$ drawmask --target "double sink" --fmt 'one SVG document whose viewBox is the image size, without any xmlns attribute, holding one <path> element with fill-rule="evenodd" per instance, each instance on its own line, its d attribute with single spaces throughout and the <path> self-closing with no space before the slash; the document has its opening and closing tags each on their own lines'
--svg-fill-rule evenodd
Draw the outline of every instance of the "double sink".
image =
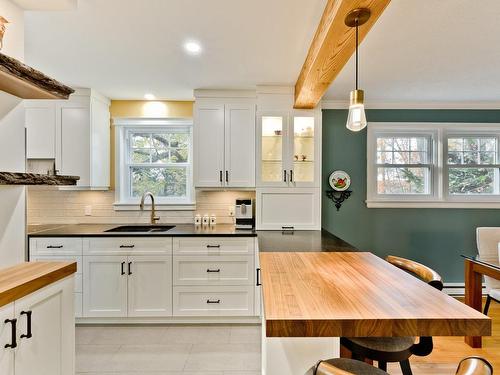
<svg viewBox="0 0 500 375">
<path fill-rule="evenodd" d="M 114 233 L 118 232 L 131 233 L 149 233 L 166 232 L 176 227 L 172 225 L 124 225 L 122 226 L 118 226 L 107 230 L 104 232 L 110 232 Z"/>
</svg>

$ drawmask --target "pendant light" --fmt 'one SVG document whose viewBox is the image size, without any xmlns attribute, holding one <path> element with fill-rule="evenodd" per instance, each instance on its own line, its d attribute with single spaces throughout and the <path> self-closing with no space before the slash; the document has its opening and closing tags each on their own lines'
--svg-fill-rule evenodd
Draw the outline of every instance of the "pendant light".
<svg viewBox="0 0 500 375">
<path fill-rule="evenodd" d="M 357 8 L 348 13 L 345 19 L 345 24 L 350 27 L 355 27 L 355 90 L 350 92 L 350 103 L 348 116 L 346 126 L 350 131 L 359 131 L 363 129 L 367 126 L 364 104 L 364 91 L 359 89 L 358 88 L 358 47 L 359 41 L 358 28 L 366 22 L 370 17 L 370 10 L 365 8 Z"/>
</svg>

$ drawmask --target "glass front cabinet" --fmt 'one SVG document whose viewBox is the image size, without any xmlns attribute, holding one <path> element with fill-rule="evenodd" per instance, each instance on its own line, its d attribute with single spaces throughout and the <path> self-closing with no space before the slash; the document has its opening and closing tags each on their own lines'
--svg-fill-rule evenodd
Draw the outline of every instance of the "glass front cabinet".
<svg viewBox="0 0 500 375">
<path fill-rule="evenodd" d="M 257 148 L 257 187 L 319 187 L 320 165 L 320 140 L 321 136 L 320 117 L 311 111 L 293 111 L 289 112 L 266 112 L 258 113 Z"/>
</svg>

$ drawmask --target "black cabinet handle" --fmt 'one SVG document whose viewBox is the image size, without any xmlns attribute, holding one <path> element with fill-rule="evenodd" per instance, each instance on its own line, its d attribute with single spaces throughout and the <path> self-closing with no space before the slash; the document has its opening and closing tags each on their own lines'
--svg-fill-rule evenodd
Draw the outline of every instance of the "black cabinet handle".
<svg viewBox="0 0 500 375">
<path fill-rule="evenodd" d="M 221 169 L 219 172 L 221 172 L 219 174 L 219 178 L 221 184 L 223 181 L 223 176 L 222 178 L 223 173 Z"/>
<path fill-rule="evenodd" d="M 131 266 L 132 262 L 128 262 L 128 275 L 132 275 L 132 273 Z"/>
<path fill-rule="evenodd" d="M 207 269 L 207 273 L 219 273 L 220 271 L 220 269 L 214 269 L 216 270 L 212 269 Z"/>
<path fill-rule="evenodd" d="M 63 245 L 49 245 L 47 246 L 46 247 L 46 248 L 51 249 L 56 249 L 63 248 Z"/>
<path fill-rule="evenodd" d="M 136 246 L 132 244 L 133 245 L 120 245 L 120 248 L 133 248 Z"/>
<path fill-rule="evenodd" d="M 15 348 L 17 347 L 16 334 L 16 329 L 17 319 L 13 318 L 15 319 L 6 319 L 4 322 L 5 324 L 10 323 L 11 325 L 11 344 L 5 344 L 4 348 Z"/>
<path fill-rule="evenodd" d="M 213 300 L 207 299 L 207 302 L 205 303 L 210 304 L 218 304 L 222 301 L 220 299 L 216 300 Z"/>
<path fill-rule="evenodd" d="M 32 319 L 32 311 L 21 311 L 20 315 L 26 315 L 27 317 L 27 333 L 25 334 L 21 334 L 20 338 L 31 338 L 32 336 L 32 323 L 31 325 Z"/>
<path fill-rule="evenodd" d="M 220 248 L 221 247 L 220 243 L 219 245 L 208 245 L 205 247 L 210 248 Z"/>
<path fill-rule="evenodd" d="M 124 266 L 125 266 L 125 262 L 122 262 L 121 265 L 121 275 L 125 275 Z"/>
<path fill-rule="evenodd" d="M 225 180 L 227 184 L 229 181 L 229 174 L 227 170 L 225 172 Z"/>
<path fill-rule="evenodd" d="M 287 182 L 287 174 L 286 170 L 283 170 L 283 181 L 286 182 Z"/>
<path fill-rule="evenodd" d="M 290 182 L 293 182 L 293 170 L 290 170 Z"/>
<path fill-rule="evenodd" d="M 260 272 L 261 270 L 262 269 L 258 268 L 256 270 L 256 286 L 260 286 L 262 285 L 260 281 Z"/>
<path fill-rule="evenodd" d="M 294 233 L 294 227 L 292 226 L 282 226 L 282 234 L 285 235 L 293 235 Z"/>
</svg>

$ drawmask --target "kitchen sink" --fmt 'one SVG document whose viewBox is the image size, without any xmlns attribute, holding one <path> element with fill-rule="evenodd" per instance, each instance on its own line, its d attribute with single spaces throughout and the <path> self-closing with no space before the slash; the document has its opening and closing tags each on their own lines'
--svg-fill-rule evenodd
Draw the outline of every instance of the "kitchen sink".
<svg viewBox="0 0 500 375">
<path fill-rule="evenodd" d="M 166 225 L 125 225 L 123 226 L 118 226 L 107 230 L 104 232 L 124 232 L 145 233 L 165 232 L 173 228 L 176 226 Z"/>
</svg>

